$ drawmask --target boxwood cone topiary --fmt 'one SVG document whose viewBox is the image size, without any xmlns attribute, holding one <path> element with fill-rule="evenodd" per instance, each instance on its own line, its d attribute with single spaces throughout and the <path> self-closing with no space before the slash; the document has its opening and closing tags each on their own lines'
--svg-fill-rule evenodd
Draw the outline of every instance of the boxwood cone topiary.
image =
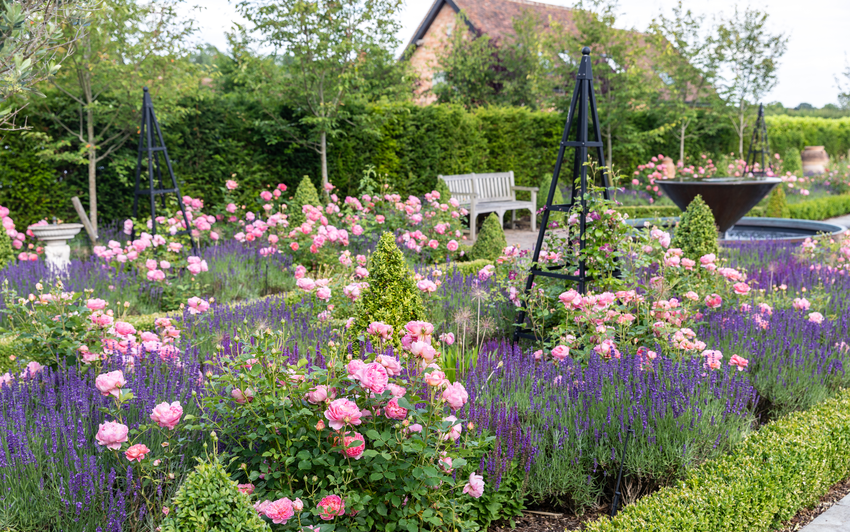
<svg viewBox="0 0 850 532">
<path fill-rule="evenodd" d="M 288 206 L 287 211 L 290 227 L 295 228 L 307 220 L 302 211 L 303 205 L 309 205 L 321 207 L 322 203 L 317 190 L 308 176 L 304 176 L 298 186 L 294 195 L 293 199 Z"/>
<path fill-rule="evenodd" d="M 194 532 L 198 531 L 217 532 L 269 532 L 270 528 L 259 515 L 252 505 L 248 496 L 240 492 L 235 481 L 231 480 L 221 463 L 216 459 L 213 463 L 201 462 L 186 477 L 172 500 L 173 507 L 161 526 L 162 532 Z"/>
<path fill-rule="evenodd" d="M 676 228 L 671 247 L 682 249 L 685 256 L 696 260 L 702 256 L 710 253 L 719 254 L 719 250 L 716 223 L 712 212 L 700 195 L 697 195 L 682 215 L 680 222 Z"/>
<path fill-rule="evenodd" d="M 452 197 L 447 185 L 443 180 L 438 178 L 434 190 L 440 194 L 440 203 L 447 203 Z"/>
<path fill-rule="evenodd" d="M 397 247 L 393 233 L 384 232 L 374 253 L 369 260 L 369 275 L 367 279 L 369 286 L 364 292 L 358 303 L 356 315 L 356 330 L 363 332 L 371 322 L 383 322 L 393 327 L 393 343 L 400 348 L 404 325 L 410 321 L 425 319 L 425 312 L 423 303 L 411 273 L 408 269 L 402 251 Z"/>
<path fill-rule="evenodd" d="M 772 190 L 769 196 L 765 214 L 767 217 L 784 218 L 790 218 L 790 210 L 787 203 L 783 185 L 779 185 Z"/>
<path fill-rule="evenodd" d="M 471 260 L 477 260 L 481 259 L 494 260 L 501 256 L 507 245 L 506 239 L 497 214 L 492 212 L 486 219 L 469 255 Z"/>
<path fill-rule="evenodd" d="M 6 231 L 0 228 L 0 270 L 15 260 L 15 255 L 11 240 Z"/>
</svg>

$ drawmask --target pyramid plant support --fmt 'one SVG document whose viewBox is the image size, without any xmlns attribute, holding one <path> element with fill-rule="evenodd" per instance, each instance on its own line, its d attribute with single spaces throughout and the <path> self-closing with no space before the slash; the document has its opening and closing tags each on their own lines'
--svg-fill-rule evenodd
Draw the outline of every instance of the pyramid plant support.
<svg viewBox="0 0 850 532">
<path fill-rule="evenodd" d="M 549 277 L 577 283 L 579 293 L 586 294 L 588 275 L 585 260 L 581 259 L 578 266 L 578 276 L 551 270 L 566 270 L 566 264 L 545 269 L 541 269 L 538 263 L 542 246 L 548 227 L 550 213 L 554 211 L 567 213 L 564 218 L 569 219 L 569 213 L 577 207 L 581 208 L 579 215 L 579 248 L 582 253 L 585 247 L 586 219 L 586 194 L 588 190 L 588 149 L 595 149 L 598 166 L 601 170 L 604 187 L 603 193 L 604 199 L 608 200 L 611 186 L 607 172 L 593 83 L 590 55 L 590 48 L 584 46 L 568 114 L 541 222 L 525 291 L 527 297 L 537 276 Z M 558 184 L 567 148 L 574 149 L 573 167 L 570 182 L 572 192 L 569 204 L 553 205 L 553 201 Z M 526 328 L 525 323 L 527 313 L 523 310 L 518 314 L 515 326 L 514 338 L 538 339 L 531 329 Z M 574 140 L 569 140 L 575 127 Z M 589 121 L 592 129 L 589 136 Z"/>
<path fill-rule="evenodd" d="M 149 203 L 151 220 L 151 234 L 156 236 L 156 197 L 161 196 L 162 209 L 166 208 L 165 194 L 176 194 L 178 204 L 184 220 L 186 229 L 176 232 L 173 236 L 188 234 L 190 240 L 193 254 L 199 256 L 199 251 L 196 240 L 192 237 L 190 224 L 167 150 L 164 143 L 160 127 L 156 118 L 148 88 L 144 87 L 137 163 L 135 175 L 135 187 L 133 209 L 133 218 L 138 219 L 140 198 Z M 171 188 L 165 188 L 160 158 L 161 153 L 171 182 Z M 146 188 L 142 188 L 141 179 L 143 157 L 145 157 L 148 177 Z M 131 240 L 135 240 L 135 226 L 131 234 Z"/>
<path fill-rule="evenodd" d="M 746 160 L 746 166 L 750 171 L 753 176 L 765 177 L 767 171 L 766 160 L 769 161 L 770 153 L 766 124 L 764 116 L 764 108 L 762 103 L 759 107 L 758 117 L 753 132 Z M 760 170 L 755 171 L 754 168 L 760 157 Z"/>
</svg>

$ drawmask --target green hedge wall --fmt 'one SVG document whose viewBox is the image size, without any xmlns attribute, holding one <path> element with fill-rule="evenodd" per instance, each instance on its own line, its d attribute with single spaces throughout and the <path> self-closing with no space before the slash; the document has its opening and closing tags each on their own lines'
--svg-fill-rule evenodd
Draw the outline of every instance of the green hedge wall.
<svg viewBox="0 0 850 532">
<path fill-rule="evenodd" d="M 840 156 L 847 156 L 850 145 L 850 117 L 839 118 L 835 119 L 814 117 L 796 117 L 779 115 L 765 117 L 771 149 L 776 153 L 785 154 L 792 148 L 802 151 L 805 146 L 824 146 L 831 159 Z"/>
<path fill-rule="evenodd" d="M 850 195 L 846 194 L 825 197 L 802 201 L 798 203 L 788 205 L 791 219 L 822 220 L 845 215 L 850 213 Z M 681 212 L 677 206 L 622 206 L 617 209 L 628 214 L 630 219 L 644 218 L 671 217 L 679 216 Z M 765 207 L 756 206 L 745 216 L 754 217 L 766 217 Z"/>
<path fill-rule="evenodd" d="M 768 532 L 793 516 L 801 509 L 813 504 L 836 483 L 850 476 L 850 391 L 846 390 L 808 411 L 792 414 L 763 427 L 740 444 L 728 456 L 708 462 L 692 471 L 675 487 L 665 488 L 626 507 L 615 519 L 604 518 L 589 525 L 588 532 L 737 532 Z"/>
</svg>

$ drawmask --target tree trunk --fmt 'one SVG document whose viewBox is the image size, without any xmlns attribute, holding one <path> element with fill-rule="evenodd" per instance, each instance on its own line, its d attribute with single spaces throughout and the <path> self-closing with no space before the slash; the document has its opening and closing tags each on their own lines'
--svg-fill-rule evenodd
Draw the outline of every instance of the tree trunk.
<svg viewBox="0 0 850 532">
<path fill-rule="evenodd" d="M 609 124 L 606 128 L 607 133 L 606 137 L 607 145 L 607 166 L 612 167 L 613 156 L 612 139 L 612 132 Z"/>
<path fill-rule="evenodd" d="M 94 235 L 96 240 L 98 233 L 97 209 L 96 172 L 97 156 L 95 140 L 93 111 L 90 106 L 86 111 L 87 115 L 87 123 L 88 163 L 90 207 L 89 216 Z"/>
<path fill-rule="evenodd" d="M 739 137 L 739 156 L 743 157 L 744 130 L 744 103 L 742 99 L 739 105 L 739 131 L 738 129 Z"/>
<path fill-rule="evenodd" d="M 683 122 L 681 126 L 680 137 L 680 152 L 679 160 L 684 166 L 684 152 L 685 140 L 686 130 L 689 122 Z"/>
<path fill-rule="evenodd" d="M 323 189 L 328 183 L 327 154 L 327 133 L 323 131 L 321 134 L 321 161 L 322 181 Z"/>
</svg>

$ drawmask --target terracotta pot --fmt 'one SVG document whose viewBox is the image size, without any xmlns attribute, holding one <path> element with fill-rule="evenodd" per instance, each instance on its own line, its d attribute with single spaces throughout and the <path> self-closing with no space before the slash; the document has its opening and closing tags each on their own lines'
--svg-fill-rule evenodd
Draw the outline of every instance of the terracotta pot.
<svg viewBox="0 0 850 532">
<path fill-rule="evenodd" d="M 829 159 L 827 154 L 823 146 L 806 146 L 801 154 L 803 175 L 821 174 L 825 172 Z"/>
<path fill-rule="evenodd" d="M 665 167 L 663 172 L 666 179 L 674 179 L 676 176 L 676 169 L 677 171 L 676 165 L 673 161 L 671 157 L 663 157 L 662 163 Z"/>
</svg>

